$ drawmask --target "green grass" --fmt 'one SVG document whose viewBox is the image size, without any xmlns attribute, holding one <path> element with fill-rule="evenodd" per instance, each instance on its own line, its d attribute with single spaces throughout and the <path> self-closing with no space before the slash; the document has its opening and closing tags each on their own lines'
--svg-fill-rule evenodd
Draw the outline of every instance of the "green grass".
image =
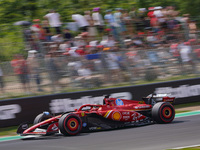
<svg viewBox="0 0 200 150">
<path fill-rule="evenodd" d="M 10 136 L 17 135 L 16 132 L 18 127 L 16 126 L 11 126 L 13 127 L 0 128 L 0 136 L 5 136 L 9 135 Z"/>
<path fill-rule="evenodd" d="M 189 103 L 176 105 L 175 106 L 174 105 L 175 109 L 182 108 L 195 106 L 199 106 L 200 104 L 200 102 L 192 102 L 194 103 Z"/>
</svg>

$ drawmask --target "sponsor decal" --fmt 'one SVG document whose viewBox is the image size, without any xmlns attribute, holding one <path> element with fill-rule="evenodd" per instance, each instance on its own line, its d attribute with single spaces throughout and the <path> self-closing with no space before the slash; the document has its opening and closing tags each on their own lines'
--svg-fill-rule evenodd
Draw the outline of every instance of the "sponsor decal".
<svg viewBox="0 0 200 150">
<path fill-rule="evenodd" d="M 82 125 L 84 127 L 88 126 L 86 125 L 88 124 L 84 122 Z"/>
<path fill-rule="evenodd" d="M 28 129 L 28 124 L 23 124 L 22 127 L 23 131 L 24 130 Z"/>
<path fill-rule="evenodd" d="M 138 120 L 139 122 L 140 118 L 144 115 L 137 113 L 133 113 L 131 116 L 133 117 L 132 120 L 137 122 Z"/>
<path fill-rule="evenodd" d="M 155 93 L 170 93 L 171 95 L 172 96 L 178 98 L 190 97 L 195 96 L 199 96 L 200 94 L 200 84 L 196 85 L 182 85 L 178 87 L 175 88 L 171 87 L 163 87 L 157 88 L 155 89 Z"/>
<path fill-rule="evenodd" d="M 93 97 L 91 96 L 84 96 L 78 99 L 72 99 L 68 98 L 62 99 L 55 99 L 51 100 L 50 105 L 49 103 L 50 107 L 51 113 L 60 113 L 68 111 L 74 111 L 74 109 L 76 109 L 85 104 L 103 104 L 104 95 L 102 96 Z M 132 99 L 132 94 L 129 92 L 120 92 L 118 93 L 113 93 L 112 92 L 111 97 L 123 97 L 125 99 Z"/>
<path fill-rule="evenodd" d="M 108 117 L 113 110 L 110 110 L 109 112 L 108 110 L 104 116 L 104 118 L 108 118 Z"/>
<path fill-rule="evenodd" d="M 58 128 L 55 123 L 51 129 L 54 131 L 58 130 Z"/>
<path fill-rule="evenodd" d="M 165 102 L 172 102 L 174 100 L 172 99 L 164 99 Z"/>
<path fill-rule="evenodd" d="M 120 120 L 121 118 L 122 117 L 120 112 L 117 111 L 113 113 L 112 116 L 113 120 Z"/>
<path fill-rule="evenodd" d="M 115 104 L 119 106 L 124 105 L 123 101 L 120 99 L 116 99 L 115 103 L 117 103 Z"/>
<path fill-rule="evenodd" d="M 126 120 L 130 119 L 130 116 L 123 116 L 123 119 Z"/>
<path fill-rule="evenodd" d="M 122 115 L 130 115 L 130 112 L 122 112 Z"/>
<path fill-rule="evenodd" d="M 38 131 L 39 133 L 37 134 L 40 134 L 42 132 L 46 132 L 46 130 L 44 129 L 38 128 L 37 127 L 34 131 L 36 135 Z"/>
<path fill-rule="evenodd" d="M 142 106 L 136 106 L 135 109 L 141 109 L 150 108 L 150 106 L 148 105 L 144 105 Z"/>
<path fill-rule="evenodd" d="M 85 114 L 83 111 L 81 114 L 82 117 L 86 115 Z"/>
<path fill-rule="evenodd" d="M 102 128 L 100 127 L 90 127 L 89 130 L 100 130 Z"/>
<path fill-rule="evenodd" d="M 143 101 L 139 101 L 138 104 L 145 104 L 145 102 Z"/>
<path fill-rule="evenodd" d="M 6 105 L 0 106 L 0 120 L 2 120 L 15 119 L 16 118 L 16 114 L 21 112 L 21 108 L 20 105 L 16 104 L 11 104 L 13 105 Z"/>
</svg>

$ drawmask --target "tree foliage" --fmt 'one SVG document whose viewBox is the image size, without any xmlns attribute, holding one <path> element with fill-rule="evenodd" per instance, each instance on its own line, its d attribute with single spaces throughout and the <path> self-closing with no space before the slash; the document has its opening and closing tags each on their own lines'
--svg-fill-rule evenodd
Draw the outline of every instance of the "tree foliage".
<svg viewBox="0 0 200 150">
<path fill-rule="evenodd" d="M 200 1 L 198 0 L 191 0 L 193 1 L 185 0 L 187 1 L 179 0 L 122 0 L 69 0 L 1 0 L 0 3 L 0 24 L 5 23 L 9 23 L 21 20 L 31 20 L 37 18 L 43 19 L 41 18 L 51 9 L 55 9 L 60 13 L 62 17 L 62 21 L 66 22 L 70 20 L 71 20 L 71 15 L 75 13 L 82 13 L 87 10 L 92 10 L 92 8 L 96 7 L 100 7 L 103 9 L 101 10 L 111 9 L 115 8 L 120 7 L 127 9 L 130 9 L 133 5 L 138 8 L 147 8 L 151 6 L 169 6 L 171 5 L 176 6 L 177 9 L 181 11 L 181 13 L 188 13 L 192 15 L 193 16 L 199 16 L 200 5 Z"/>
</svg>

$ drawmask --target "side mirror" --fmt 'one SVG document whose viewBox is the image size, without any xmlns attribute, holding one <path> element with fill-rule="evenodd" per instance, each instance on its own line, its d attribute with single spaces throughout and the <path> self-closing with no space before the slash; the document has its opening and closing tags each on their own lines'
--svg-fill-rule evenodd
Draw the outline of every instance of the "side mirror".
<svg viewBox="0 0 200 150">
<path fill-rule="evenodd" d="M 74 111 L 77 111 L 77 109 L 74 109 Z"/>
</svg>

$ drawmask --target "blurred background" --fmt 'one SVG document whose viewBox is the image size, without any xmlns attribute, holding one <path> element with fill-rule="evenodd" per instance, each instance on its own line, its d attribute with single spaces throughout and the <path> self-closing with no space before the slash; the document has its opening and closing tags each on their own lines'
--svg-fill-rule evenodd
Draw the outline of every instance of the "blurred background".
<svg viewBox="0 0 200 150">
<path fill-rule="evenodd" d="M 94 0 L 92 1 L 80 0 L 57 1 L 53 0 L 12 0 L 14 1 L 1 0 L 0 3 L 0 23 L 0 99 L 28 96 L 40 95 L 64 92 L 79 91 L 109 87 L 124 86 L 189 78 L 198 77 L 200 72 L 200 38 L 199 25 L 200 21 L 199 14 L 200 1 L 196 0 L 191 1 L 171 0 L 167 0 L 159 2 L 155 0 L 126 0 L 122 1 L 116 0 Z"/>
</svg>

